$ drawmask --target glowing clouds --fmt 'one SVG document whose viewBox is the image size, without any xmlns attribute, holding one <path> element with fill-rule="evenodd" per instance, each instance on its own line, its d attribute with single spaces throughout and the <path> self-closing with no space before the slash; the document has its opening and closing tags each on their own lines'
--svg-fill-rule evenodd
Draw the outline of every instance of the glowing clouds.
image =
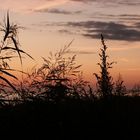
<svg viewBox="0 0 140 140">
<path fill-rule="evenodd" d="M 57 6 L 65 3 L 69 1 L 67 0 L 59 0 L 59 3 L 58 0 L 23 0 L 25 1 L 21 0 L 4 0 L 6 1 L 0 0 L 0 9 L 5 10 L 9 10 L 7 9 L 14 11 L 32 11 L 44 9 Z"/>
<path fill-rule="evenodd" d="M 39 10 L 46 9 L 52 7 L 59 6 L 57 5 L 65 4 L 65 3 L 69 1 L 67 0 L 59 0 L 59 3 L 58 0 L 52 0 L 54 1 L 49 1 L 44 3 L 44 4 L 41 5 L 36 7 L 37 8 L 32 8 L 37 11 Z"/>
</svg>

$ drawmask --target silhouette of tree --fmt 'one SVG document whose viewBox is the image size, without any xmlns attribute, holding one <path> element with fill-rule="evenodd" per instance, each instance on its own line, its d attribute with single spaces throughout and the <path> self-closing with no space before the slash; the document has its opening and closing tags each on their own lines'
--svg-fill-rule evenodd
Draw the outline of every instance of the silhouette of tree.
<svg viewBox="0 0 140 140">
<path fill-rule="evenodd" d="M 114 62 L 109 63 L 107 60 L 108 56 L 106 53 L 107 49 L 107 47 L 105 43 L 103 35 L 101 33 L 101 40 L 102 46 L 101 50 L 100 48 L 101 52 L 99 55 L 101 62 L 99 63 L 98 64 L 100 68 L 101 72 L 100 70 L 100 75 L 99 75 L 95 73 L 94 74 L 97 80 L 97 89 L 99 94 L 103 97 L 104 97 L 108 96 L 112 94 L 113 86 L 112 77 L 110 76 L 109 69 L 113 67 L 112 66 Z"/>
<path fill-rule="evenodd" d="M 122 77 L 120 73 L 118 77 L 118 78 L 115 84 L 115 95 L 120 96 L 121 96 L 125 95 L 126 91 L 126 86 L 125 88 L 124 81 L 123 82 Z"/>
</svg>

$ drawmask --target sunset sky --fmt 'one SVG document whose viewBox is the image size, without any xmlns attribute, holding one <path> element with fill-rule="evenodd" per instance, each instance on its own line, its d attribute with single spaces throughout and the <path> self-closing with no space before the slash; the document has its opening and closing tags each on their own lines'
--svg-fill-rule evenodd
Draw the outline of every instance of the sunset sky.
<svg viewBox="0 0 140 140">
<path fill-rule="evenodd" d="M 77 54 L 77 63 L 83 65 L 81 68 L 87 80 L 91 80 L 95 83 L 95 78 L 92 73 L 98 73 L 99 71 L 97 64 L 99 62 L 99 58 L 98 53 L 101 46 L 100 37 L 101 32 L 106 40 L 106 44 L 108 47 L 109 62 L 114 61 L 118 62 L 116 63 L 111 71 L 113 77 L 115 80 L 120 72 L 128 88 L 139 82 L 140 82 L 140 0 L 23 0 L 0 0 L 0 17 L 2 22 L 7 10 L 11 11 L 10 12 L 10 17 L 12 21 L 24 27 L 25 29 L 19 31 L 19 37 L 22 48 L 34 57 L 35 61 L 28 58 L 25 59 L 23 65 L 25 72 L 35 65 L 39 65 L 43 63 L 41 57 L 47 57 L 50 51 L 54 52 L 67 45 L 70 41 L 75 39 L 70 48 L 73 54 Z M 18 62 L 13 64 L 17 67 Z"/>
</svg>

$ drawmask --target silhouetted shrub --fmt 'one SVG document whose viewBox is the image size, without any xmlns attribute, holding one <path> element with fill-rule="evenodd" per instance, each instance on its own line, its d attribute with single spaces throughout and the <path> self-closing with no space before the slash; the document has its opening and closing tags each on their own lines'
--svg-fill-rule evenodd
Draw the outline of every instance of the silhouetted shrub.
<svg viewBox="0 0 140 140">
<path fill-rule="evenodd" d="M 99 54 L 101 62 L 99 63 L 98 64 L 100 68 L 101 72 L 100 70 L 100 75 L 99 75 L 95 73 L 94 74 L 97 80 L 97 88 L 98 92 L 102 97 L 106 97 L 112 95 L 113 88 L 113 84 L 112 79 L 114 79 L 110 76 L 109 69 L 112 68 L 112 65 L 114 62 L 109 63 L 107 60 L 108 56 L 106 53 L 107 47 L 105 43 L 103 35 L 101 35 L 101 39 L 102 47 L 100 50 L 101 50 L 101 53 Z"/>
<path fill-rule="evenodd" d="M 136 84 L 132 87 L 131 92 L 132 94 L 130 95 L 135 96 L 139 96 L 140 94 L 140 84 L 138 83 Z"/>
<path fill-rule="evenodd" d="M 120 73 L 118 77 L 118 78 L 115 84 L 115 89 L 114 94 L 118 96 L 122 96 L 126 94 L 127 90 L 126 92 L 126 86 L 125 88 L 124 81 L 123 82 L 122 77 Z"/>
<path fill-rule="evenodd" d="M 25 78 L 22 84 L 21 93 L 20 97 L 25 99 L 27 100 L 35 97 L 38 98 L 45 98 L 49 100 L 57 101 L 66 99 L 67 97 L 74 98 L 89 98 L 89 96 L 93 96 L 93 91 L 91 87 L 89 86 L 89 82 L 85 81 L 83 78 L 82 72 L 78 69 L 82 66 L 80 65 L 76 65 L 76 55 L 73 55 L 72 57 L 68 55 L 69 51 L 69 48 L 72 42 L 69 43 L 69 44 L 54 54 L 50 52 L 50 56 L 47 59 L 43 57 L 44 63 L 41 68 L 37 69 L 34 69 L 30 75 L 29 73 L 27 78 Z"/>
</svg>

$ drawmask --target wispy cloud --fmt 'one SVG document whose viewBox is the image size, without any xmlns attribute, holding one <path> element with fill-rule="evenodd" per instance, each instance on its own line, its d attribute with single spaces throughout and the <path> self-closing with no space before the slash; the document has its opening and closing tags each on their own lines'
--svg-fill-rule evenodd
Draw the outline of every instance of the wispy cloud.
<svg viewBox="0 0 140 140">
<path fill-rule="evenodd" d="M 104 34 L 105 38 L 108 39 L 112 40 L 127 41 L 140 41 L 140 22 L 132 23 L 134 24 L 127 25 L 124 23 L 119 23 L 114 21 L 110 22 L 96 21 L 79 21 L 75 22 L 50 22 L 39 24 L 39 26 L 48 26 L 46 27 L 54 26 L 57 32 L 58 31 L 59 33 L 72 34 L 81 35 L 85 37 L 87 37 L 93 39 L 100 39 L 100 34 Z"/>
<path fill-rule="evenodd" d="M 91 51 L 70 51 L 67 53 L 74 54 L 95 54 L 95 52 Z"/>
<path fill-rule="evenodd" d="M 18 0 L 0 0 L 0 9 L 4 9 L 8 10 L 7 9 L 15 11 L 32 11 L 37 10 L 44 9 L 57 6 L 65 3 L 69 1 L 70 0 L 59 0 L 59 3 L 58 0 L 22 0 L 24 1 Z"/>
<path fill-rule="evenodd" d="M 137 28 L 140 28 L 140 22 L 138 22 L 134 24 Z"/>
<path fill-rule="evenodd" d="M 140 41 L 140 31 L 138 27 L 136 26 L 129 26 L 127 25 L 114 22 L 105 22 L 89 21 L 85 21 L 81 22 L 69 22 L 68 21 L 67 26 L 72 26 L 74 28 L 80 28 L 86 32 L 81 35 L 92 38 L 100 38 L 100 34 L 102 33 L 104 34 L 106 39 L 116 40 L 131 41 Z"/>
<path fill-rule="evenodd" d="M 118 20 L 125 22 L 132 21 L 130 22 L 134 21 L 132 22 L 139 21 L 140 21 L 140 15 L 136 14 L 109 14 L 97 13 L 92 15 L 95 15 L 90 17 L 92 18 L 101 19 L 113 21 Z"/>
<path fill-rule="evenodd" d="M 72 0 L 70 1 L 81 2 L 85 2 L 83 3 L 92 2 L 96 2 L 98 0 Z"/>
<path fill-rule="evenodd" d="M 65 34 L 72 34 L 74 33 L 69 30 L 65 29 L 61 29 L 57 31 L 60 33 Z"/>
<path fill-rule="evenodd" d="M 47 9 L 47 8 L 51 7 L 55 7 L 55 6 L 64 4 L 71 1 L 71 2 L 75 2 L 76 3 L 80 2 L 85 4 L 86 3 L 97 3 L 99 5 L 106 5 L 110 4 L 117 5 L 136 6 L 140 6 L 140 0 L 115 0 L 117 1 L 111 0 L 58 0 L 60 1 L 56 0 L 22 0 L 24 1 L 18 0 L 0 0 L 0 9 L 21 10 L 29 10 L 29 9 L 34 11 L 35 10 Z"/>
<path fill-rule="evenodd" d="M 79 14 L 83 12 L 81 11 L 70 11 L 59 9 L 54 8 L 50 9 L 46 8 L 48 9 L 45 8 L 45 9 L 34 10 L 37 12 L 48 13 L 57 14 L 61 14 L 68 15 Z"/>
<path fill-rule="evenodd" d="M 45 0 L 47 1 L 41 4 L 43 5 L 38 6 L 35 8 L 33 8 L 34 11 L 46 9 L 52 7 L 53 7 L 67 3 L 69 0 L 59 0 L 59 3 L 58 0 Z"/>
<path fill-rule="evenodd" d="M 117 2 L 120 4 L 131 6 L 139 6 L 140 4 L 140 0 L 134 0 L 136 1 L 128 0 L 122 0 Z"/>
<path fill-rule="evenodd" d="M 111 0 L 71 0 L 69 1 L 80 2 L 87 3 L 91 2 L 95 2 L 99 4 L 104 4 L 104 5 L 108 4 L 112 4 L 117 5 L 115 4 L 120 5 L 134 6 L 139 6 L 140 4 L 140 0 L 115 0 L 117 1 Z"/>
</svg>

